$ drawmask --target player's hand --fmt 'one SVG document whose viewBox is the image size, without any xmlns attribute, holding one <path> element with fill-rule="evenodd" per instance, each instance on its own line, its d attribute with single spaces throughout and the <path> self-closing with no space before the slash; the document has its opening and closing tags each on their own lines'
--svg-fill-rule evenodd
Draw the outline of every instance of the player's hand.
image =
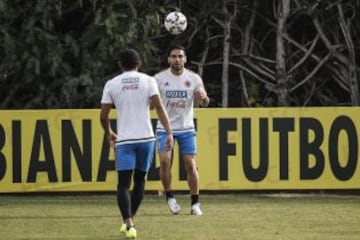
<svg viewBox="0 0 360 240">
<path fill-rule="evenodd" d="M 149 105 L 150 110 L 153 110 L 155 107 L 152 101 L 151 100 L 150 98 Z"/>
<path fill-rule="evenodd" d="M 114 148 L 116 147 L 116 143 L 117 135 L 113 132 L 111 131 L 109 135 L 107 136 L 108 138 L 108 140 L 110 147 Z"/>
<path fill-rule="evenodd" d="M 171 151 L 173 146 L 173 136 L 170 134 L 167 135 L 165 150 L 167 151 Z"/>
<path fill-rule="evenodd" d="M 200 105 L 205 106 L 207 106 L 208 105 L 210 100 L 209 99 L 206 92 L 202 89 L 198 90 L 200 91 L 197 91 L 194 93 L 196 98 L 200 100 Z"/>
<path fill-rule="evenodd" d="M 195 93 L 195 97 L 198 99 L 203 100 L 207 98 L 207 95 L 205 91 L 204 90 L 200 90 L 196 92 Z"/>
</svg>

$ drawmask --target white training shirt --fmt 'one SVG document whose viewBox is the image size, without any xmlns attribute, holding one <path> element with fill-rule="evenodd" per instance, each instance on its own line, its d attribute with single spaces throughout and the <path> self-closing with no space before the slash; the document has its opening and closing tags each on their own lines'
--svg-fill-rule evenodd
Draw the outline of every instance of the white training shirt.
<svg viewBox="0 0 360 240">
<path fill-rule="evenodd" d="M 201 89 L 205 90 L 201 77 L 197 74 L 185 68 L 184 71 L 181 75 L 175 75 L 171 72 L 169 68 L 155 75 L 155 78 L 158 84 L 159 89 L 161 98 L 164 106 L 167 111 L 169 118 L 171 128 L 173 132 L 194 131 L 193 111 L 194 93 Z M 157 127 L 158 130 L 164 130 L 163 126 L 158 120 Z"/>
<path fill-rule="evenodd" d="M 143 73 L 135 71 L 127 71 L 110 80 L 105 84 L 101 101 L 102 104 L 114 104 L 117 110 L 117 144 L 124 144 L 151 141 L 155 140 L 154 134 L 151 122 L 149 107 L 151 97 L 155 95 L 159 95 L 159 91 L 156 82 L 154 78 Z"/>
</svg>

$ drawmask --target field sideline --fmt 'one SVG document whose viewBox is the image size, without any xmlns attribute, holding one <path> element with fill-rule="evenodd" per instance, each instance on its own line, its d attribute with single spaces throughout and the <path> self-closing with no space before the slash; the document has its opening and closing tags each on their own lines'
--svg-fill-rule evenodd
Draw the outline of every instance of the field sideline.
<svg viewBox="0 0 360 240">
<path fill-rule="evenodd" d="M 203 216 L 189 216 L 189 196 L 185 194 L 178 195 L 178 201 L 182 207 L 181 214 L 175 216 L 169 214 L 164 198 L 151 194 L 147 194 L 135 220 L 136 227 L 138 231 L 138 239 L 147 240 L 178 240 L 182 239 L 201 240 L 249 239 L 254 240 L 281 240 L 332 239 L 343 240 L 360 239 L 360 196 L 352 195 L 318 194 L 219 194 L 201 195 Z M 61 239 L 65 240 L 74 239 L 125 239 L 117 232 L 121 222 L 114 194 L 59 195 L 55 194 L 43 195 L 0 195 L 0 239 L 14 240 L 23 239 Z"/>
</svg>

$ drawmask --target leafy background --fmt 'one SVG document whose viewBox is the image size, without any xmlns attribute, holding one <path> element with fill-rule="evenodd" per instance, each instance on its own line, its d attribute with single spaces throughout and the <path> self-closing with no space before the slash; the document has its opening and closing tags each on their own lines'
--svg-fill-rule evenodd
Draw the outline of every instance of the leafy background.
<svg viewBox="0 0 360 240">
<path fill-rule="evenodd" d="M 129 47 L 134 47 L 141 53 L 143 64 L 142 71 L 152 74 L 166 67 L 167 50 L 173 43 L 180 43 L 187 48 L 188 62 L 187 67 L 197 72 L 202 76 L 211 99 L 211 107 L 304 106 L 358 106 L 360 102 L 359 91 L 360 1 L 356 0 L 225 0 L 221 1 L 215 0 L 76 0 L 0 0 L 0 109 L 94 108 L 99 107 L 103 84 L 109 79 L 119 73 L 116 59 L 120 50 Z M 174 10 L 180 10 L 188 17 L 188 29 L 178 36 L 168 35 L 163 26 L 163 20 L 167 13 Z"/>
</svg>

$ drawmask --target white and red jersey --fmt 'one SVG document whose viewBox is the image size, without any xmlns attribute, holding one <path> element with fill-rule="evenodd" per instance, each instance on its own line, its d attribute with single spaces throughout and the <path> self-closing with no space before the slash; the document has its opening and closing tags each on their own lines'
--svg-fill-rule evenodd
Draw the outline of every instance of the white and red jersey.
<svg viewBox="0 0 360 240">
<path fill-rule="evenodd" d="M 181 75 L 174 75 L 169 68 L 155 75 L 155 78 L 158 84 L 159 89 L 161 98 L 164 106 L 167 111 L 169 118 L 171 128 L 173 132 L 193 131 L 194 129 L 193 113 L 194 93 L 201 89 L 205 90 L 203 82 L 199 75 L 185 68 Z M 164 130 L 164 128 L 158 120 L 157 127 L 158 130 Z"/>
<path fill-rule="evenodd" d="M 134 143 L 154 140 L 154 133 L 151 122 L 149 107 L 151 97 L 155 95 L 159 95 L 159 91 L 156 82 L 154 78 L 143 73 L 135 71 L 127 71 L 108 81 L 105 85 L 101 101 L 102 104 L 114 104 L 117 110 L 117 144 Z"/>
</svg>

